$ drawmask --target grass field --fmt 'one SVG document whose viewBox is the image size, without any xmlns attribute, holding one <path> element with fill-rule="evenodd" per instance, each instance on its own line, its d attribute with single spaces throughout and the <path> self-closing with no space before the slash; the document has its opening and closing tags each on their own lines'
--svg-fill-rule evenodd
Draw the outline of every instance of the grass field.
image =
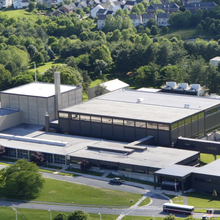
<svg viewBox="0 0 220 220">
<path fill-rule="evenodd" d="M 187 198 L 189 206 L 190 205 L 192 205 L 196 208 L 220 208 L 220 199 L 219 197 L 215 197 L 215 199 L 212 195 L 205 194 L 191 193 L 186 193 Z M 214 198 L 214 200 L 212 199 Z"/>
<path fill-rule="evenodd" d="M 139 205 L 140 206 L 144 206 L 149 204 L 150 202 L 151 201 L 149 197 L 145 198 Z"/>
<path fill-rule="evenodd" d="M 161 37 L 169 38 L 168 39 L 172 37 L 172 36 L 179 35 L 181 36 L 182 40 L 191 39 L 191 38 L 196 39 L 196 38 L 207 39 L 213 39 L 213 35 L 207 32 L 202 32 L 204 33 L 200 34 L 197 33 L 195 28 L 191 28 L 183 29 L 171 28 L 170 26 L 168 34 L 162 35 L 160 34 L 156 37 L 160 38 Z"/>
<path fill-rule="evenodd" d="M 212 154 L 208 154 L 200 153 L 200 162 L 201 166 L 205 165 L 213 161 L 214 161 L 214 156 Z M 219 159 L 220 157 L 220 155 L 217 155 L 217 159 Z"/>
<path fill-rule="evenodd" d="M 164 194 L 171 199 L 173 203 L 178 204 L 184 204 L 183 198 L 180 196 L 170 195 Z"/>
<path fill-rule="evenodd" d="M 26 17 L 28 20 L 32 19 L 33 21 L 37 20 L 38 17 L 43 15 L 37 15 L 33 13 L 28 11 L 29 10 L 23 9 L 16 9 L 16 10 L 12 7 L 14 6 L 7 8 L 2 10 L 1 12 L 9 17 L 9 18 L 13 17 L 22 18 Z"/>
<path fill-rule="evenodd" d="M 17 214 L 17 220 L 41 220 L 50 219 L 50 212 L 47 210 L 43 210 L 27 209 L 23 209 L 17 208 L 19 209 L 16 209 L 18 213 Z M 4 207 L 0 207 L 0 219 L 5 220 L 11 220 L 15 219 L 15 212 L 12 208 Z M 110 215 L 102 214 L 102 220 L 115 220 L 117 217 L 117 215 Z M 98 214 L 89 214 L 89 220 L 98 220 L 100 219 L 100 215 Z M 58 215 L 59 212 L 55 211 L 51 211 L 52 217 L 53 218 L 57 215 Z M 62 212 L 67 214 L 71 214 L 67 212 Z"/>
<path fill-rule="evenodd" d="M 51 61 L 41 65 L 36 65 L 36 70 L 40 73 L 42 73 L 51 68 L 52 65 L 66 65 L 62 62 L 64 61 L 60 59 L 56 59 L 56 60 Z M 34 63 L 31 63 L 29 67 L 29 70 L 33 70 L 34 72 Z"/>
<path fill-rule="evenodd" d="M 34 200 L 36 201 L 57 202 L 64 203 L 81 204 L 100 205 L 123 206 L 130 206 L 130 198 L 136 203 L 141 196 L 137 194 L 117 191 L 115 190 L 111 190 L 98 188 L 77 184 L 51 179 L 45 179 L 45 183 L 43 188 L 37 199 Z"/>
</svg>

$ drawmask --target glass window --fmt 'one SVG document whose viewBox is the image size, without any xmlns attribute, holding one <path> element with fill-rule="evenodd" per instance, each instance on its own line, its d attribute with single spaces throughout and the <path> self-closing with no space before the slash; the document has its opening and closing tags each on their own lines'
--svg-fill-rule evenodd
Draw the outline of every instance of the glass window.
<svg viewBox="0 0 220 220">
<path fill-rule="evenodd" d="M 99 117 L 91 116 L 91 121 L 94 122 L 101 122 L 101 117 Z"/>
<path fill-rule="evenodd" d="M 204 112 L 200 113 L 199 114 L 199 119 L 204 118 Z"/>
<path fill-rule="evenodd" d="M 130 126 L 134 127 L 134 121 L 126 120 L 124 120 L 124 125 L 126 126 Z"/>
<path fill-rule="evenodd" d="M 198 118 L 198 117 L 199 116 L 195 115 L 193 116 L 192 117 L 192 122 L 196 121 Z"/>
<path fill-rule="evenodd" d="M 171 125 L 172 130 L 177 129 L 178 128 L 178 124 L 176 123 L 175 123 Z"/>
<path fill-rule="evenodd" d="M 72 120 L 79 120 L 79 115 L 77 114 L 72 114 Z"/>
<path fill-rule="evenodd" d="M 90 116 L 86 115 L 80 115 L 80 120 L 83 121 L 90 121 Z"/>
<path fill-rule="evenodd" d="M 185 124 L 187 124 L 191 123 L 191 117 L 185 119 Z"/>
<path fill-rule="evenodd" d="M 60 111 L 59 116 L 61 118 L 68 118 L 68 113 L 61 113 Z"/>
<path fill-rule="evenodd" d="M 185 126 L 183 125 L 185 124 L 184 120 L 182 120 L 178 122 L 179 127 Z"/>
<path fill-rule="evenodd" d="M 210 114 L 212 114 L 218 111 L 218 108 L 215 108 L 210 110 L 207 112 Z"/>
<path fill-rule="evenodd" d="M 161 130 L 167 130 L 168 131 L 169 130 L 169 126 L 165 124 L 158 124 L 158 129 Z"/>
<path fill-rule="evenodd" d="M 102 123 L 111 124 L 112 124 L 112 119 L 110 118 L 102 118 Z"/>
<path fill-rule="evenodd" d="M 113 119 L 113 124 L 122 125 L 123 125 L 123 120 L 117 119 Z"/>
<path fill-rule="evenodd" d="M 147 128 L 152 129 L 157 129 L 157 124 L 155 123 L 147 123 Z"/>
<path fill-rule="evenodd" d="M 135 124 L 136 127 L 145 128 L 146 128 L 146 123 L 144 122 L 140 122 L 136 121 Z"/>
</svg>

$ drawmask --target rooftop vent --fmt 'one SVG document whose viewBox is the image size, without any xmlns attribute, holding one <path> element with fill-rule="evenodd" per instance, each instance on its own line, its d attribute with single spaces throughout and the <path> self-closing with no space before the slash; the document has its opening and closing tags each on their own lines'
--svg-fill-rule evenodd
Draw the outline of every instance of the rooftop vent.
<svg viewBox="0 0 220 220">
<path fill-rule="evenodd" d="M 176 86 L 176 82 L 166 82 L 166 87 L 175 88 Z"/>
<path fill-rule="evenodd" d="M 144 101 L 144 98 L 137 98 L 137 102 L 139 102 L 139 103 Z"/>
<path fill-rule="evenodd" d="M 186 90 L 188 87 L 188 83 L 180 83 L 179 82 L 178 87 L 177 89 L 181 89 Z"/>
<path fill-rule="evenodd" d="M 190 105 L 188 104 L 184 104 L 184 108 L 189 109 Z"/>
<path fill-rule="evenodd" d="M 196 91 L 200 90 L 201 87 L 200 84 L 191 84 L 190 86 L 190 90 L 195 90 Z"/>
</svg>

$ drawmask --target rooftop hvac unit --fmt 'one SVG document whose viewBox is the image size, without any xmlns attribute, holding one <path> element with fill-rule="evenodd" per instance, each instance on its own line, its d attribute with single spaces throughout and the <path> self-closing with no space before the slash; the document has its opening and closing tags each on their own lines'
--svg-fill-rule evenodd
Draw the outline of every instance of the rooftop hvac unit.
<svg viewBox="0 0 220 220">
<path fill-rule="evenodd" d="M 176 82 L 166 82 L 166 87 L 168 87 L 175 88 L 176 86 Z"/>
<path fill-rule="evenodd" d="M 190 105 L 188 104 L 184 104 L 184 108 L 185 108 L 189 109 Z"/>
<path fill-rule="evenodd" d="M 144 98 L 139 98 L 138 97 L 137 102 L 143 102 Z"/>
<path fill-rule="evenodd" d="M 179 83 L 178 86 L 177 90 L 178 89 L 182 89 L 186 90 L 188 87 L 188 83 Z"/>
<path fill-rule="evenodd" d="M 195 90 L 196 91 L 200 90 L 201 87 L 200 84 L 191 84 L 190 87 L 191 90 Z"/>
</svg>

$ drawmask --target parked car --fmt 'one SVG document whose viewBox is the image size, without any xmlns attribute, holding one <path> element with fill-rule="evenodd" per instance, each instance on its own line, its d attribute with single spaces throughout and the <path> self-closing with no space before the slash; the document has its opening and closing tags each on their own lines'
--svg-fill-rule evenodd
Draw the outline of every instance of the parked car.
<svg viewBox="0 0 220 220">
<path fill-rule="evenodd" d="M 121 184 L 125 181 L 123 180 L 122 180 L 118 177 L 116 177 L 112 179 L 111 178 L 110 183 L 114 183 Z"/>
</svg>

